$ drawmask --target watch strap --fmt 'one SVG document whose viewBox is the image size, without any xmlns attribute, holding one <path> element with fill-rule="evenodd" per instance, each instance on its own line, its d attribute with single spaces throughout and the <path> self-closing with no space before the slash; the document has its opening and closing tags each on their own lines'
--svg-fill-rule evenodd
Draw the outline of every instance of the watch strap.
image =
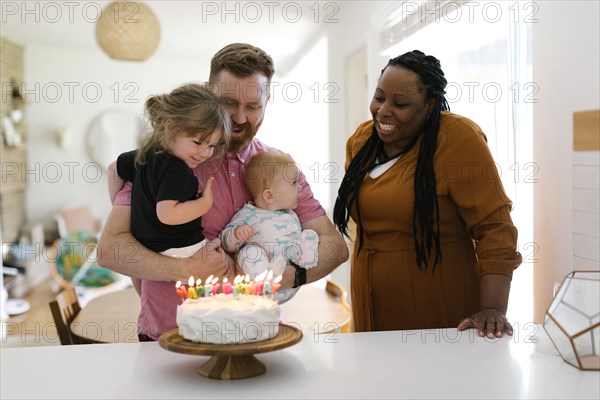
<svg viewBox="0 0 600 400">
<path fill-rule="evenodd" d="M 306 269 L 302 268 L 299 266 L 293 263 L 290 264 L 295 267 L 295 277 L 293 289 L 299 287 L 303 285 L 307 282 Z"/>
</svg>

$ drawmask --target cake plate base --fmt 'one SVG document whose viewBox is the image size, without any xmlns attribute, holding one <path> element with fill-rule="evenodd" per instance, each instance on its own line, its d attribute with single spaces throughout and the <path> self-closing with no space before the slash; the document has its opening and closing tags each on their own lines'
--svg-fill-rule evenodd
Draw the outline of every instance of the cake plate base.
<svg viewBox="0 0 600 400">
<path fill-rule="evenodd" d="M 160 346 L 167 350 L 179 353 L 197 355 L 209 355 L 212 357 L 197 371 L 201 376 L 214 379 L 228 380 L 249 378 L 260 375 L 266 372 L 266 366 L 253 355 L 255 354 L 273 351 L 285 348 L 300 342 L 303 336 L 301 331 L 294 327 L 280 323 L 278 335 L 270 339 L 258 342 L 239 344 L 222 344 L 198 343 L 187 340 L 180 336 L 177 328 L 167 332 L 160 336 L 159 341 Z"/>
</svg>

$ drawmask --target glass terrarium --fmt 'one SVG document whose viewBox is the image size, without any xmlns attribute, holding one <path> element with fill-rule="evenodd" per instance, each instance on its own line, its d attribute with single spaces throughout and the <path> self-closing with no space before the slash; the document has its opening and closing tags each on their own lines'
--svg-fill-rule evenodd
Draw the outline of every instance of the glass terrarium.
<svg viewBox="0 0 600 400">
<path fill-rule="evenodd" d="M 600 271 L 573 271 L 565 277 L 555 298 L 547 311 L 543 326 L 563 359 L 570 364 L 582 370 L 600 370 Z"/>
</svg>

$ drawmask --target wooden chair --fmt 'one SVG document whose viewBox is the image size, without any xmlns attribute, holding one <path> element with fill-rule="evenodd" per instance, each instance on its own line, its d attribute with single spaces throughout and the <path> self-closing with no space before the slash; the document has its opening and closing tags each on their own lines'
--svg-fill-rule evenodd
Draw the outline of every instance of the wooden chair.
<svg viewBox="0 0 600 400">
<path fill-rule="evenodd" d="M 326 284 L 326 292 L 331 295 L 337 298 L 340 302 L 343 308 L 348 311 L 349 315 L 348 319 L 343 323 L 339 326 L 338 331 L 342 333 L 346 333 L 351 332 L 351 325 L 352 317 L 351 310 L 350 306 L 346 302 L 347 295 L 347 291 L 343 286 L 336 282 L 332 280 L 328 280 Z"/>
<path fill-rule="evenodd" d="M 92 343 L 92 342 L 85 340 L 78 336 L 73 334 L 71 330 L 70 325 L 73 320 L 81 310 L 76 292 L 74 288 L 70 288 L 63 291 L 57 295 L 56 300 L 50 302 L 49 305 L 56 327 L 59 338 L 62 345 L 66 345 Z"/>
</svg>

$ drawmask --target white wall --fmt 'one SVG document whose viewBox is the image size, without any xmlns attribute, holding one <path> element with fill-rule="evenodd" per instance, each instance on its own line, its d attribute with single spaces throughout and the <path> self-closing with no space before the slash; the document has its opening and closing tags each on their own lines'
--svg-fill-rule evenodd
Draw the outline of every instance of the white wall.
<svg viewBox="0 0 600 400">
<path fill-rule="evenodd" d="M 26 209 L 29 223 L 42 222 L 52 230 L 52 215 L 63 206 L 89 204 L 97 217 L 104 219 L 110 210 L 105 173 L 93 163 L 86 151 L 85 140 L 89 126 L 100 113 L 110 109 L 127 109 L 142 115 L 144 102 L 148 95 L 170 91 L 179 84 L 189 81 L 202 81 L 208 77 L 208 64 L 207 60 L 181 59 L 151 59 L 143 63 L 120 62 L 110 59 L 101 52 L 76 49 L 32 45 L 25 48 L 25 91 L 28 101 L 25 113 L 28 126 L 28 187 Z M 67 126 L 71 134 L 71 143 L 65 150 L 56 144 L 54 129 Z"/>
<path fill-rule="evenodd" d="M 539 22 L 533 25 L 533 78 L 540 90 L 537 96 L 539 102 L 533 107 L 534 143 L 534 162 L 539 166 L 539 181 L 534 188 L 534 239 L 539 249 L 534 270 L 534 319 L 541 323 L 544 314 L 551 301 L 554 282 L 559 281 L 572 270 L 571 260 L 572 194 L 573 112 L 600 108 L 599 60 L 600 37 L 599 26 L 600 4 L 596 1 L 546 1 L 538 2 L 539 10 L 536 16 Z"/>
<path fill-rule="evenodd" d="M 337 177 L 340 183 L 343 176 L 345 161 L 345 146 L 348 136 L 355 130 L 356 126 L 348 126 L 344 101 L 346 97 L 344 86 L 346 59 L 362 47 L 366 47 L 368 76 L 366 77 L 368 86 L 367 93 L 370 97 L 374 90 L 379 72 L 388 60 L 378 54 L 378 47 L 374 42 L 375 30 L 385 15 L 384 11 L 398 6 L 390 2 L 354 2 L 351 7 L 343 8 L 338 18 L 340 23 L 331 25 L 328 30 L 329 50 L 328 62 L 329 66 L 329 74 L 328 81 L 337 85 L 340 89 L 338 95 L 339 103 L 329 103 L 329 124 L 330 160 L 340 167 Z M 350 291 L 350 260 L 336 269 L 332 274 L 332 278 L 341 284 Z M 335 203 L 339 183 L 330 185 L 331 198 Z M 369 109 L 364 109 L 364 121 L 370 117 Z"/>
</svg>

